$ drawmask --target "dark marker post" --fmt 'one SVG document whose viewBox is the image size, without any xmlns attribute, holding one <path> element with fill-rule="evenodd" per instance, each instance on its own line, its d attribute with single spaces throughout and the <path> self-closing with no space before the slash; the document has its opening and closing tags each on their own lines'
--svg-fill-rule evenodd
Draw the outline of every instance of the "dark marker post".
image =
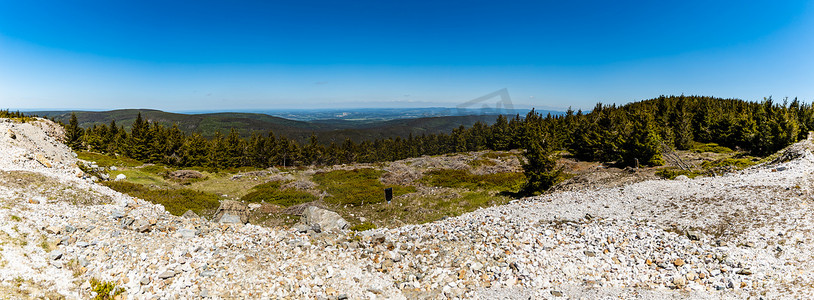
<svg viewBox="0 0 814 300">
<path fill-rule="evenodd" d="M 393 197 L 393 195 L 392 188 L 387 188 L 383 191 L 385 191 L 385 197 L 388 204 L 390 204 Z"/>
</svg>

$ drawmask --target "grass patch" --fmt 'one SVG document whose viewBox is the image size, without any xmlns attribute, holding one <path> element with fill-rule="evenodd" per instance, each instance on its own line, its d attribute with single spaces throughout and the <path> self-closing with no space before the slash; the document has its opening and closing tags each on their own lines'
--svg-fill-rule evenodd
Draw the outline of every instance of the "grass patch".
<svg viewBox="0 0 814 300">
<path fill-rule="evenodd" d="M 375 224 L 369 222 L 365 222 L 363 223 L 357 224 L 351 227 L 350 226 L 350 230 L 359 232 L 377 228 Z"/>
<path fill-rule="evenodd" d="M 19 222 L 22 220 L 19 216 L 13 215 L 11 215 L 10 218 L 12 221 Z"/>
<path fill-rule="evenodd" d="M 741 170 L 756 164 L 756 161 L 750 157 L 736 158 L 730 158 L 732 157 L 711 161 L 706 161 L 702 163 L 701 167 L 708 170 L 708 169 L 724 167 L 731 166 L 739 170 Z"/>
<path fill-rule="evenodd" d="M 114 171 L 110 172 L 110 178 L 115 179 L 118 174 L 123 174 L 128 178 L 124 179 L 128 182 L 137 184 L 148 185 L 167 186 L 167 183 L 162 176 L 155 174 L 151 172 L 140 169 L 132 169 L 126 170 Z"/>
<path fill-rule="evenodd" d="M 698 172 L 694 171 L 689 171 L 680 169 L 673 167 L 666 167 L 668 168 L 663 168 L 657 171 L 656 171 L 655 175 L 663 178 L 672 180 L 679 176 L 683 175 L 689 178 L 693 178 L 702 175 Z"/>
<path fill-rule="evenodd" d="M 385 201 L 384 192 L 384 188 L 393 188 L 393 193 L 394 197 L 415 191 L 415 187 L 391 186 L 386 186 L 381 183 L 379 179 L 384 171 L 372 169 L 356 169 L 352 170 L 339 170 L 328 172 L 315 173 L 312 180 L 333 196 L 325 198 L 326 202 L 341 205 L 361 206 L 367 204 L 373 204 L 380 203 Z"/>
<path fill-rule="evenodd" d="M 468 165 L 474 168 L 476 168 L 482 166 L 493 166 L 498 164 L 493 160 L 488 158 L 480 157 L 475 159 L 468 162 Z"/>
<path fill-rule="evenodd" d="M 104 182 L 105 185 L 117 191 L 158 204 L 163 205 L 167 211 L 174 215 L 179 216 L 186 212 L 187 210 L 191 210 L 199 215 L 207 215 L 219 206 L 218 196 L 213 194 L 205 193 L 188 189 L 168 189 L 154 190 L 142 185 L 129 182 L 117 181 Z"/>
<path fill-rule="evenodd" d="M 232 174 L 222 173 L 217 174 L 207 173 L 202 173 L 205 175 L 205 179 L 191 181 L 187 188 L 207 193 L 211 193 L 219 195 L 225 194 L 231 197 L 241 197 L 247 194 L 255 186 L 261 181 L 255 180 L 248 175 L 238 179 L 232 179 Z"/>
<path fill-rule="evenodd" d="M 263 202 L 270 203 L 286 207 L 313 201 L 317 200 L 317 198 L 311 194 L 293 189 L 281 189 L 281 181 L 274 181 L 254 186 L 250 192 L 240 199 L 249 202 Z"/>
<path fill-rule="evenodd" d="M 438 169 L 427 172 L 421 180 L 424 183 L 433 186 L 456 188 L 466 188 L 472 190 L 518 191 L 522 186 L 525 181 L 525 175 L 522 173 L 500 173 L 479 175 L 473 174 L 465 170 Z"/>
<path fill-rule="evenodd" d="M 721 146 L 715 143 L 708 143 L 704 144 L 700 143 L 696 143 L 690 150 L 693 152 L 700 153 L 708 152 L 715 153 L 731 153 L 734 151 L 727 147 Z"/>
<path fill-rule="evenodd" d="M 102 154 L 94 152 L 83 151 L 81 152 L 77 152 L 77 158 L 88 161 L 95 162 L 98 166 L 103 167 L 117 166 L 118 167 L 134 167 L 142 165 L 143 163 L 139 161 L 129 158 L 122 156 L 118 156 Z"/>
</svg>

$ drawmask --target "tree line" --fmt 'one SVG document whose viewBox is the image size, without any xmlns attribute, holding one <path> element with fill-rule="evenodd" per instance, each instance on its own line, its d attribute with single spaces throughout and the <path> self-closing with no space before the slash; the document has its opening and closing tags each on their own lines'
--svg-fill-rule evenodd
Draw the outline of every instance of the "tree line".
<svg viewBox="0 0 814 300">
<path fill-rule="evenodd" d="M 229 168 L 247 166 L 262 168 L 277 166 L 326 165 L 349 163 L 365 163 L 397 160 L 412 157 L 470 151 L 523 149 L 526 159 L 524 166 L 529 182 L 525 188 L 530 191 L 541 191 L 551 186 L 558 175 L 554 153 L 565 150 L 576 159 L 614 163 L 619 166 L 647 165 L 652 166 L 663 164 L 662 153 L 665 149 L 688 149 L 695 142 L 714 143 L 751 152 L 756 155 L 767 155 L 803 138 L 814 126 L 814 110 L 810 104 L 788 99 L 778 103 L 769 98 L 759 101 L 681 95 L 660 97 L 619 106 L 599 103 L 588 113 L 570 110 L 561 115 L 541 114 L 533 110 L 524 117 L 517 115 L 513 117 L 499 116 L 492 126 L 479 122 L 468 128 L 462 126 L 447 134 L 434 134 L 371 140 L 358 143 L 348 139 L 341 143 L 320 144 L 313 133 L 308 143 L 300 144 L 284 136 L 278 136 L 273 133 L 254 133 L 248 138 L 241 138 L 233 128 L 228 134 L 217 133 L 214 138 L 207 139 L 196 133 L 186 134 L 175 125 L 167 127 L 145 120 L 139 115 L 129 131 L 115 123 L 96 125 L 86 129 L 80 128 L 74 114 L 66 125 L 66 143 L 74 149 L 122 155 L 146 162 L 185 167 Z"/>
</svg>

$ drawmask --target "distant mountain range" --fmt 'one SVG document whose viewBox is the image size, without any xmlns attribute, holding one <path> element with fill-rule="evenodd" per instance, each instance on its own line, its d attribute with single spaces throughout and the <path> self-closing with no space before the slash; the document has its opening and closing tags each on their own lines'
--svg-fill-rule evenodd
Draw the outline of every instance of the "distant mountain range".
<svg viewBox="0 0 814 300">
<path fill-rule="evenodd" d="M 81 127 L 86 128 L 96 125 L 108 124 L 114 119 L 118 125 L 129 129 L 139 113 L 147 120 L 167 126 L 177 124 L 182 131 L 189 133 L 198 133 L 205 137 L 211 137 L 220 132 L 225 135 L 234 127 L 244 138 L 256 132 L 266 134 L 272 130 L 277 136 L 284 135 L 301 143 L 306 141 L 312 133 L 316 134 L 320 142 L 327 143 L 333 142 L 342 143 L 347 137 L 357 142 L 368 140 L 426 134 L 448 133 L 461 125 L 468 127 L 479 121 L 492 125 L 499 114 L 459 115 L 451 115 L 427 117 L 413 117 L 423 109 L 407 109 L 397 118 L 398 112 L 390 109 L 374 110 L 376 109 L 333 111 L 303 110 L 290 112 L 300 118 L 314 118 L 308 121 L 293 120 L 261 113 L 227 112 L 192 114 L 173 113 L 147 109 L 127 109 L 107 111 L 34 111 L 30 113 L 68 123 L 72 112 L 76 113 Z M 337 113 L 346 118 L 317 118 L 317 116 L 325 117 Z M 447 113 L 460 113 L 466 110 L 448 109 Z M 438 110 L 424 109 L 424 113 L 434 111 L 441 114 Z"/>
</svg>

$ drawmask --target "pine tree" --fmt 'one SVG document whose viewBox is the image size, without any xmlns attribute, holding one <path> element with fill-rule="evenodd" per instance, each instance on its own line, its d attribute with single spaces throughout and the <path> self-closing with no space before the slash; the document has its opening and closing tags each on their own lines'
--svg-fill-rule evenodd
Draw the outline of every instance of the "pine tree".
<svg viewBox="0 0 814 300">
<path fill-rule="evenodd" d="M 75 113 L 72 112 L 71 117 L 69 123 L 65 128 L 66 144 L 74 150 L 81 150 L 82 146 L 83 129 L 79 127 L 78 120 Z"/>
<path fill-rule="evenodd" d="M 526 123 L 524 143 L 524 154 L 525 160 L 522 165 L 527 180 L 522 189 L 522 192 L 530 195 L 545 191 L 557 183 L 562 170 L 556 166 L 556 160 L 553 154 L 553 150 L 549 141 L 549 136 L 544 132 L 539 124 L 531 123 Z M 530 118 L 527 116 L 526 122 Z M 529 116 L 533 115 L 530 112 Z"/>
<path fill-rule="evenodd" d="M 637 111 L 632 118 L 632 128 L 630 134 L 623 145 L 622 163 L 627 166 L 634 166 L 638 164 L 644 165 L 655 166 L 662 165 L 664 162 L 662 158 L 662 141 L 653 124 L 653 114 L 643 111 Z"/>
</svg>

